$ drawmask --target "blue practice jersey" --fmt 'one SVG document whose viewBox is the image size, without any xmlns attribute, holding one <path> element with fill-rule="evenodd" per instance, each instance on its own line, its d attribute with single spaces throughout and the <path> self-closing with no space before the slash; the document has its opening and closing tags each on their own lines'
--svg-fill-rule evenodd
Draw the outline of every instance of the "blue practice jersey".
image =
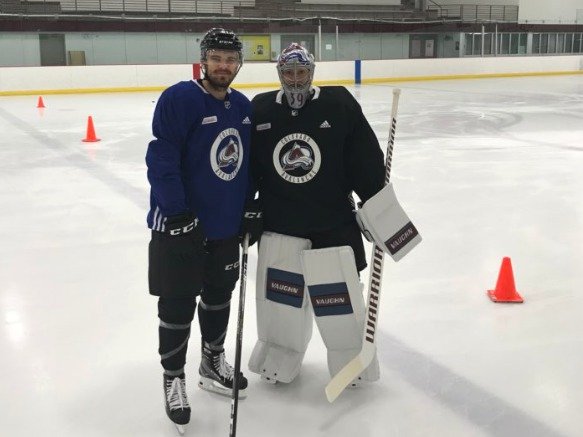
<svg viewBox="0 0 583 437">
<path fill-rule="evenodd" d="M 199 219 L 207 239 L 220 239 L 232 237 L 239 231 L 248 185 L 251 104 L 243 94 L 230 88 L 225 101 L 217 100 L 203 88 L 202 84 L 196 81 L 184 81 L 170 87 L 162 93 L 156 107 L 153 120 L 153 133 L 156 139 L 150 142 L 146 156 L 148 179 L 151 185 L 150 208 L 147 219 L 149 228 L 164 232 L 166 218 L 175 214 L 192 213 Z"/>
</svg>

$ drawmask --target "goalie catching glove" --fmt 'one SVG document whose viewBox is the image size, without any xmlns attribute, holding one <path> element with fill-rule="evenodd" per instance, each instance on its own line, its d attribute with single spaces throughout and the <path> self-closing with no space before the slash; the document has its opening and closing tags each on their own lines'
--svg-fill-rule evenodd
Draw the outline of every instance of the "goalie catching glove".
<svg viewBox="0 0 583 437">
<path fill-rule="evenodd" d="M 419 233 L 399 203 L 394 191 L 392 183 L 390 183 L 364 203 L 363 207 L 356 212 L 356 218 L 363 234 L 367 240 L 374 243 L 392 257 L 394 261 L 398 261 L 411 251 L 421 240 Z"/>
</svg>

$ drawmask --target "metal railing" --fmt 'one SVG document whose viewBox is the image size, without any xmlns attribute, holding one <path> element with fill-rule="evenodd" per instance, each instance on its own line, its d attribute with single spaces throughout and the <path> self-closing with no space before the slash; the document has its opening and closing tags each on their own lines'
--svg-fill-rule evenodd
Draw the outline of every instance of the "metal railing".
<svg viewBox="0 0 583 437">
<path fill-rule="evenodd" d="M 176 16 L 218 16 L 239 19 L 293 19 L 300 20 L 314 18 L 330 18 L 342 20 L 357 20 L 364 19 L 376 21 L 421 22 L 430 20 L 474 22 L 481 21 L 518 22 L 518 6 L 457 4 L 453 5 L 439 5 L 438 1 L 430 0 L 426 11 L 419 11 L 412 8 L 401 8 L 399 6 L 383 5 L 311 4 L 296 2 L 282 2 L 246 0 L 58 0 L 0 0 L 0 14 L 38 15 L 42 14 L 59 15 L 78 15 L 93 16 L 97 14 L 112 16 L 116 15 L 120 18 L 135 16 L 143 18 L 168 15 L 169 20 Z"/>
<path fill-rule="evenodd" d="M 142 13 L 146 14 L 151 13 L 182 14 L 221 15 L 231 16 L 236 14 L 236 8 L 255 6 L 255 0 L 224 0 L 220 1 L 202 0 L 31 0 L 27 1 L 13 0 L 0 0 L 0 13 L 36 14 L 61 12 L 66 13 Z"/>
<path fill-rule="evenodd" d="M 65 15 L 94 16 L 100 14 L 120 18 L 134 16 L 144 18 L 167 15 L 170 20 L 173 16 L 216 16 L 239 19 L 274 19 L 301 20 L 315 18 L 333 18 L 343 20 L 374 20 L 414 21 L 421 22 L 427 19 L 424 13 L 413 8 L 409 9 L 391 5 L 310 4 L 295 2 L 256 1 L 252 0 L 223 0 L 219 1 L 205 0 L 27 0 L 0 0 L 0 14 L 42 15 Z"/>
<path fill-rule="evenodd" d="M 518 6 L 500 5 L 476 5 L 470 4 L 440 5 L 435 2 L 428 5 L 427 10 L 436 13 L 438 18 L 454 20 L 469 21 L 493 21 L 518 22 Z"/>
</svg>

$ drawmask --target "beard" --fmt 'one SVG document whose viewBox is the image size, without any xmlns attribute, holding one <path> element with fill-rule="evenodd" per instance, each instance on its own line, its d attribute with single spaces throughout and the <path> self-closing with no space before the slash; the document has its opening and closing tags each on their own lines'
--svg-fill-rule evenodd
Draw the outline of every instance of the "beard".
<svg viewBox="0 0 583 437">
<path fill-rule="evenodd" d="M 211 73 L 207 73 L 205 78 L 212 87 L 218 91 L 223 91 L 227 89 L 235 78 L 235 75 L 230 72 Z"/>
</svg>

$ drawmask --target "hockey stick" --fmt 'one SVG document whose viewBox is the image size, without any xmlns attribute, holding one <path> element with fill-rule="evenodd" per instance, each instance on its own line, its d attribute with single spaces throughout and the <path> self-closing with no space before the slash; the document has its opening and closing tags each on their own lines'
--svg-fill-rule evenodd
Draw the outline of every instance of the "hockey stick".
<svg viewBox="0 0 583 437">
<path fill-rule="evenodd" d="M 230 432 L 229 437 L 236 437 L 237 416 L 238 412 L 239 386 L 239 379 L 241 362 L 242 346 L 243 325 L 244 315 L 245 297 L 247 273 L 247 265 L 249 241 L 250 235 L 247 233 L 244 238 L 243 245 L 243 250 L 241 266 L 240 291 L 238 314 L 235 362 L 231 403 Z"/>
<path fill-rule="evenodd" d="M 352 381 L 360 375 L 370 364 L 375 356 L 376 350 L 375 338 L 379 307 L 383 265 L 384 261 L 384 251 L 374 243 L 371 259 L 371 272 L 370 272 L 365 323 L 363 335 L 363 345 L 359 354 L 355 357 L 331 379 L 325 390 L 328 401 L 332 403 Z M 388 140 L 385 168 L 385 185 L 389 183 L 396 126 L 397 113 L 400 90 L 396 87 L 393 91 L 393 98 L 391 116 L 391 125 Z"/>
</svg>

